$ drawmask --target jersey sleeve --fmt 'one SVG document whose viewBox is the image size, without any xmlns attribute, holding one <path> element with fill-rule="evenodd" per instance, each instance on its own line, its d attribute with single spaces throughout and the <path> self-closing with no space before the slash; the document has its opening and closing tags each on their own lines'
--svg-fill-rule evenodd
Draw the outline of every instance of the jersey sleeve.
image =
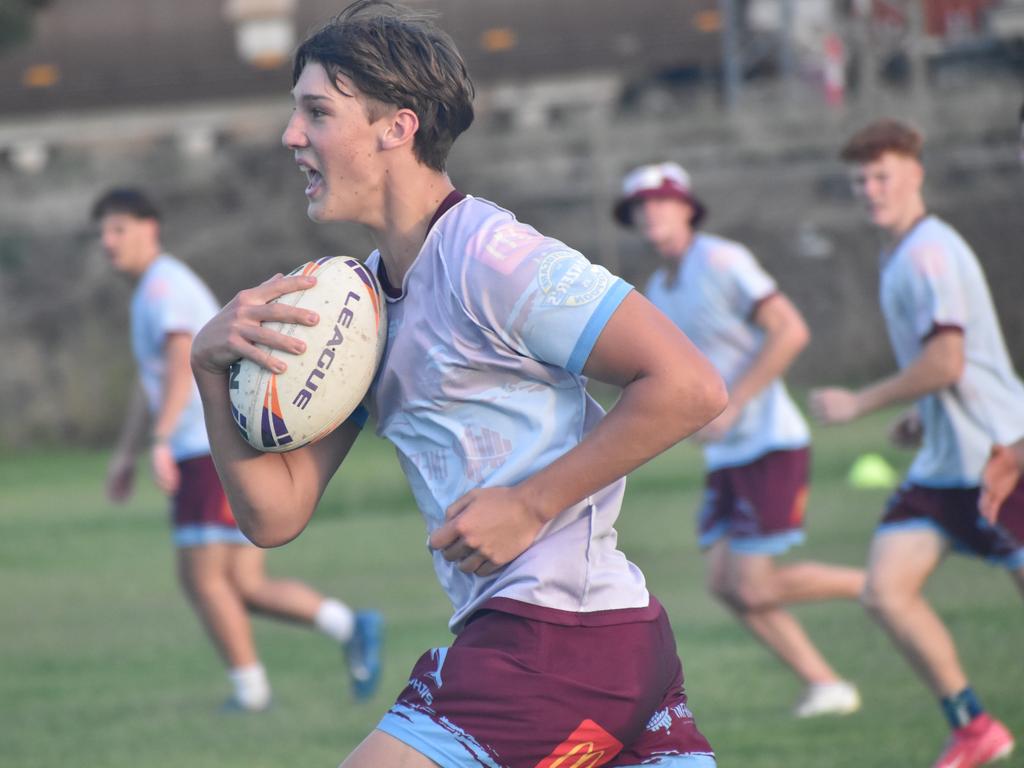
<svg viewBox="0 0 1024 768">
<path fill-rule="evenodd" d="M 528 226 L 512 220 L 485 228 L 469 246 L 462 261 L 459 285 L 460 299 L 475 323 L 497 335 L 506 345 L 520 354 L 580 374 L 601 332 L 632 286 L 559 241 L 544 237 Z"/>
<path fill-rule="evenodd" d="M 738 316 L 750 320 L 762 302 L 776 293 L 778 289 L 776 282 L 764 269 L 750 251 L 745 248 L 730 244 L 716 249 L 711 255 L 710 262 L 712 272 L 729 299 Z"/>
<path fill-rule="evenodd" d="M 967 304 L 963 287 L 957 275 L 955 256 L 950 247 L 937 240 L 929 240 L 914 248 L 909 255 L 910 278 L 908 284 L 911 319 L 916 336 L 923 341 L 940 332 L 947 330 L 961 330 L 965 328 L 967 319 Z"/>
<path fill-rule="evenodd" d="M 167 271 L 150 281 L 146 289 L 145 301 L 153 322 L 153 330 L 162 337 L 172 333 L 188 333 L 194 336 L 205 323 L 205 306 L 201 298 L 202 287 L 189 274 Z"/>
</svg>

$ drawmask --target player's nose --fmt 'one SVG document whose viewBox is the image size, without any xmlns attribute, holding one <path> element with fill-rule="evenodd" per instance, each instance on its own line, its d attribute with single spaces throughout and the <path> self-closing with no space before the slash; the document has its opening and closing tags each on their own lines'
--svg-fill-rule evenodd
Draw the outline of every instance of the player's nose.
<svg viewBox="0 0 1024 768">
<path fill-rule="evenodd" d="M 305 146 L 307 142 L 298 113 L 293 113 L 285 127 L 281 139 L 283 146 L 293 149 L 299 147 Z"/>
</svg>

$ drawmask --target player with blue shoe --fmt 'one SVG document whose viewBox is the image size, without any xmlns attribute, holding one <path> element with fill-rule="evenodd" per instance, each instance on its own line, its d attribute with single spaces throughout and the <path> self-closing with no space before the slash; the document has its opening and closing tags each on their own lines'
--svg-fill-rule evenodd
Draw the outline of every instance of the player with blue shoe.
<svg viewBox="0 0 1024 768">
<path fill-rule="evenodd" d="M 164 251 L 160 236 L 161 213 L 147 194 L 136 188 L 114 188 L 100 195 L 91 211 L 99 229 L 100 244 L 113 269 L 133 282 L 130 330 L 139 378 L 108 473 L 107 492 L 111 501 L 125 502 L 133 492 L 137 457 L 146 442 L 154 480 L 171 500 L 171 519 L 180 583 L 227 667 L 232 693 L 222 709 L 227 712 L 256 712 L 269 707 L 272 689 L 255 647 L 249 616 L 251 611 L 316 628 L 346 649 L 359 649 L 359 658 L 378 659 L 380 616 L 375 612 L 356 612 L 338 600 L 324 596 L 298 580 L 269 578 L 264 571 L 265 555 L 240 532 L 213 464 L 200 401 L 188 362 L 193 336 L 220 308 L 211 291 L 187 265 Z M 355 696 L 362 699 L 371 694 L 377 675 L 372 664 L 350 664 Z"/>
</svg>

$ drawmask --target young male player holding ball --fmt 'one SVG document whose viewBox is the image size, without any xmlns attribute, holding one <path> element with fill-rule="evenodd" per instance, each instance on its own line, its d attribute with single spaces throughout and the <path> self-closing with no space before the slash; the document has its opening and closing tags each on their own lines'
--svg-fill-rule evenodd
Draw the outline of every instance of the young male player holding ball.
<svg viewBox="0 0 1024 768">
<path fill-rule="evenodd" d="M 679 164 L 667 162 L 640 166 L 624 176 L 621 196 L 612 213 L 620 224 L 635 228 L 665 264 L 649 280 L 644 294 L 685 332 L 712 361 L 729 386 L 731 400 L 725 412 L 696 435 L 703 444 L 708 472 L 707 487 L 698 525 L 699 545 L 706 552 L 709 589 L 806 684 L 793 712 L 798 717 L 848 714 L 860 708 L 860 696 L 854 685 L 839 678 L 786 606 L 791 603 L 839 598 L 856 599 L 864 585 L 864 572 L 858 569 L 807 561 L 778 564 L 775 558 L 802 541 L 809 466 L 809 430 L 781 379 L 810 337 L 800 313 L 744 245 L 698 230 L 705 214 L 705 205 L 693 195 L 689 176 Z"/>
<path fill-rule="evenodd" d="M 100 242 L 114 269 L 135 283 L 131 307 L 131 339 L 140 377 L 108 473 L 107 492 L 112 501 L 123 502 L 132 495 L 137 455 L 148 439 L 151 468 L 158 487 L 171 498 L 173 532 L 180 582 L 228 669 L 233 691 L 224 708 L 236 711 L 260 711 L 270 704 L 271 689 L 255 648 L 248 613 L 253 611 L 315 627 L 346 647 L 357 698 L 371 695 L 376 683 L 380 617 L 372 611 L 355 614 L 347 605 L 321 595 L 300 581 L 266 578 L 263 552 L 251 544 L 238 528 L 212 463 L 200 402 L 189 364 L 192 336 L 220 309 L 211 291 L 187 265 L 164 252 L 160 240 L 160 211 L 138 188 L 118 188 L 107 191 L 95 201 L 92 214 L 100 229 Z"/>
<path fill-rule="evenodd" d="M 726 406 L 726 392 L 714 369 L 673 325 L 630 287 L 564 244 L 542 235 L 493 203 L 457 193 L 443 168 L 453 140 L 472 123 L 472 86 L 461 57 L 446 34 L 392 3 L 360 0 L 298 47 L 293 71 L 295 108 L 282 139 L 307 177 L 308 216 L 319 222 L 346 220 L 364 224 L 378 245 L 367 261 L 386 287 L 389 323 L 387 349 L 366 401 L 381 435 L 392 441 L 426 523 L 435 572 L 452 602 L 454 644 L 423 654 L 395 705 L 343 764 L 346 768 L 394 766 L 713 766 L 714 758 L 687 705 L 675 641 L 664 611 L 646 589 L 642 573 L 617 550 L 615 528 L 627 473 L 710 421 Z M 287 352 L 302 349 L 261 322 L 316 323 L 315 314 L 268 301 L 314 283 L 309 277 L 277 277 L 240 294 L 198 334 L 192 355 L 217 464 L 243 529 L 258 544 L 273 546 L 299 535 L 360 430 L 357 417 L 314 444 L 285 454 L 258 454 L 241 439 L 230 417 L 226 369 L 241 356 L 282 370 L 254 345 L 257 341 Z M 606 416 L 585 391 L 587 376 L 622 386 L 621 398 Z"/>
<path fill-rule="evenodd" d="M 913 128 L 894 120 L 881 120 L 854 134 L 840 154 L 851 169 L 854 191 L 865 204 L 869 218 L 887 239 L 881 258 L 880 303 L 900 371 L 859 390 L 828 388 L 812 392 L 812 411 L 825 424 L 845 423 L 892 403 L 916 401 L 924 439 L 904 485 L 892 497 L 870 548 L 864 604 L 940 701 L 953 733 L 935 768 L 969 768 L 1009 754 L 1015 742 L 1003 724 L 988 715 L 964 674 L 950 633 L 922 594 L 925 583 L 951 548 L 981 557 L 1008 569 L 1018 586 L 1024 591 L 1024 488 L 1019 486 L 1003 506 L 994 525 L 979 515 L 978 500 L 982 469 L 993 443 L 1011 443 L 1024 435 L 1024 386 L 1012 368 L 982 269 L 970 248 L 948 224 L 927 212 L 923 198 L 922 136 Z"/>
</svg>

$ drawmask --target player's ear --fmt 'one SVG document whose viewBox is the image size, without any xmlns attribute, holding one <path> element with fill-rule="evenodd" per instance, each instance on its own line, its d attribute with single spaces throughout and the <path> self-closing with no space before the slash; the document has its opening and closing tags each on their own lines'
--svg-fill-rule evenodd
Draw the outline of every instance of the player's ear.
<svg viewBox="0 0 1024 768">
<path fill-rule="evenodd" d="M 909 164 L 910 174 L 915 186 L 919 187 L 923 185 L 925 174 L 925 170 L 923 164 L 914 157 Z"/>
<path fill-rule="evenodd" d="M 383 149 L 393 149 L 407 144 L 411 145 L 419 126 L 419 118 L 413 110 L 406 108 L 399 108 L 386 119 L 385 130 L 381 139 Z"/>
</svg>

